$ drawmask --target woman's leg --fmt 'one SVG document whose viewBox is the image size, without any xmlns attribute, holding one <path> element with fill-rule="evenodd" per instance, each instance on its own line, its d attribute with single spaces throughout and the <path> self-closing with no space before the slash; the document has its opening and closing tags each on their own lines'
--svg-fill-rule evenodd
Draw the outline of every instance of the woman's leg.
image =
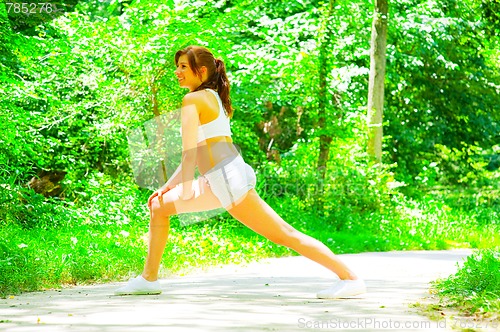
<svg viewBox="0 0 500 332">
<path fill-rule="evenodd" d="M 334 254 L 328 247 L 319 241 L 309 236 L 298 231 L 287 223 L 265 202 L 260 197 L 255 190 L 251 189 L 246 195 L 243 200 L 234 207 L 228 210 L 231 215 L 251 229 L 274 242 L 288 247 L 294 250 L 300 254 L 320 264 L 337 274 L 340 279 L 347 280 L 355 280 L 359 278 L 338 258 Z"/>
<path fill-rule="evenodd" d="M 149 241 L 146 261 L 142 275 L 147 281 L 157 281 L 159 268 L 163 253 L 167 242 L 170 224 L 170 216 L 181 213 L 207 211 L 221 207 L 221 203 L 213 193 L 204 178 L 199 178 L 194 184 L 200 187 L 194 198 L 189 200 L 183 200 L 179 198 L 180 187 L 176 187 L 163 195 L 160 201 L 157 197 L 153 199 L 150 211 Z"/>
</svg>

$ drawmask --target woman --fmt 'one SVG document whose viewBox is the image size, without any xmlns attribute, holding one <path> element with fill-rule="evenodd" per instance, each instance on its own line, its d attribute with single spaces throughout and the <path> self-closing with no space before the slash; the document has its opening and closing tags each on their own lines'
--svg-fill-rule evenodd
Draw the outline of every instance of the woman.
<svg viewBox="0 0 500 332">
<path fill-rule="evenodd" d="M 183 150 L 181 164 L 164 186 L 150 196 L 148 203 L 150 211 L 149 246 L 145 266 L 141 275 L 130 280 L 126 285 L 114 293 L 118 295 L 149 294 L 160 294 L 161 290 L 158 280 L 158 272 L 162 256 L 168 237 L 170 216 L 181 213 L 204 211 L 224 207 L 232 216 L 251 229 L 274 242 L 288 247 L 322 265 L 336 274 L 340 279 L 330 288 L 318 293 L 318 298 L 340 298 L 366 293 L 365 284 L 322 243 L 298 231 L 288 224 L 267 204 L 262 200 L 254 189 L 256 180 L 253 169 L 244 162 L 232 143 L 229 120 L 233 112 L 229 95 L 230 88 L 223 61 L 215 58 L 207 48 L 196 46 L 190 46 L 177 52 L 175 56 L 176 74 L 179 84 L 190 91 L 183 99 L 181 115 L 182 145 Z M 194 180 L 195 166 L 202 176 Z"/>
</svg>

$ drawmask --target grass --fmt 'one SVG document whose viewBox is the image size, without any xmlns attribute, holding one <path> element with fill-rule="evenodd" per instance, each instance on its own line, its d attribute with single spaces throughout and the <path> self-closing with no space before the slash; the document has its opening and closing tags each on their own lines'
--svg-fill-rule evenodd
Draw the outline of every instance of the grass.
<svg viewBox="0 0 500 332">
<path fill-rule="evenodd" d="M 415 308 L 422 314 L 433 320 L 443 323 L 447 326 L 460 331 L 496 330 L 500 327 L 500 252 L 498 247 L 494 249 L 487 249 L 477 250 L 458 268 L 456 273 L 446 278 L 434 281 L 431 289 L 432 297 L 428 298 L 423 302 L 413 304 L 411 307 Z"/>
<path fill-rule="evenodd" d="M 434 283 L 434 287 L 436 294 L 440 300 L 440 306 L 445 308 L 450 307 L 458 309 L 460 314 L 470 317 L 481 319 L 492 319 L 500 322 L 500 247 L 495 250 L 489 249 L 476 251 L 473 255 L 469 256 L 463 264 L 458 270 L 456 274 L 452 275 L 445 279 L 439 280 Z"/>
<path fill-rule="evenodd" d="M 147 223 L 142 222 L 137 224 L 99 226 L 91 225 L 70 227 L 53 230 L 34 229 L 30 230 L 12 227 L 2 229 L 0 245 L 4 254 L 0 266 L 0 294 L 4 296 L 21 292 L 50 288 L 57 288 L 64 284 L 80 284 L 121 279 L 141 270 L 146 253 Z M 188 270 L 216 264 L 241 263 L 247 261 L 269 256 L 287 254 L 287 250 L 263 240 L 230 222 L 217 222 L 193 225 L 184 228 L 173 222 L 169 244 L 166 249 L 162 270 L 164 276 L 173 273 L 184 273 Z"/>
</svg>

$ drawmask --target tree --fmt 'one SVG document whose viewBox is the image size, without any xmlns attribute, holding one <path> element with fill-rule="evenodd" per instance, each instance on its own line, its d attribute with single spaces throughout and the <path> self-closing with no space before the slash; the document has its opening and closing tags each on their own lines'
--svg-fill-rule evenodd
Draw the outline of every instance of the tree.
<svg viewBox="0 0 500 332">
<path fill-rule="evenodd" d="M 326 19 L 325 20 L 324 35 L 320 42 L 319 59 L 319 103 L 318 107 L 319 117 L 318 126 L 321 133 L 320 139 L 318 162 L 317 161 L 320 185 L 322 185 L 325 179 L 326 169 L 329 153 L 329 149 L 332 139 L 331 132 L 326 131 L 327 111 L 326 112 L 327 104 L 327 90 L 328 58 L 327 54 L 328 50 L 328 46 L 331 42 L 332 30 L 332 20 L 334 13 L 333 8 L 334 0 L 330 0 Z"/>
<path fill-rule="evenodd" d="M 375 6 L 372 27 L 370 61 L 370 69 L 368 99 L 368 154 L 380 164 L 382 157 L 382 144 L 383 130 L 382 126 L 383 118 L 384 88 L 387 27 L 388 0 L 375 0 Z"/>
</svg>

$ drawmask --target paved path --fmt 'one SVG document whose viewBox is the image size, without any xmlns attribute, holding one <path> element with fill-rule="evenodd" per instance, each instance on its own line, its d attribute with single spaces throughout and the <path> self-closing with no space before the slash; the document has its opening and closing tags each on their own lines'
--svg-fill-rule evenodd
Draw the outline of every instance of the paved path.
<svg viewBox="0 0 500 332">
<path fill-rule="evenodd" d="M 0 332 L 25 332 L 100 331 L 104 332 L 207 331 L 343 331 L 347 330 L 384 331 L 452 331 L 451 326 L 445 326 L 445 322 L 432 322 L 418 315 L 407 304 L 417 302 L 428 294 L 428 282 L 455 272 L 457 263 L 470 254 L 470 250 L 394 252 L 340 255 L 342 259 L 366 280 L 370 292 L 366 295 L 351 299 L 337 300 L 320 300 L 315 298 L 315 292 L 331 285 L 331 273 L 322 267 L 302 257 L 291 257 L 267 260 L 242 266 L 227 266 L 185 276 L 160 280 L 165 291 L 159 296 L 112 296 L 113 292 L 121 283 L 69 288 L 58 291 L 30 293 L 6 299 L 0 299 Z"/>
</svg>

